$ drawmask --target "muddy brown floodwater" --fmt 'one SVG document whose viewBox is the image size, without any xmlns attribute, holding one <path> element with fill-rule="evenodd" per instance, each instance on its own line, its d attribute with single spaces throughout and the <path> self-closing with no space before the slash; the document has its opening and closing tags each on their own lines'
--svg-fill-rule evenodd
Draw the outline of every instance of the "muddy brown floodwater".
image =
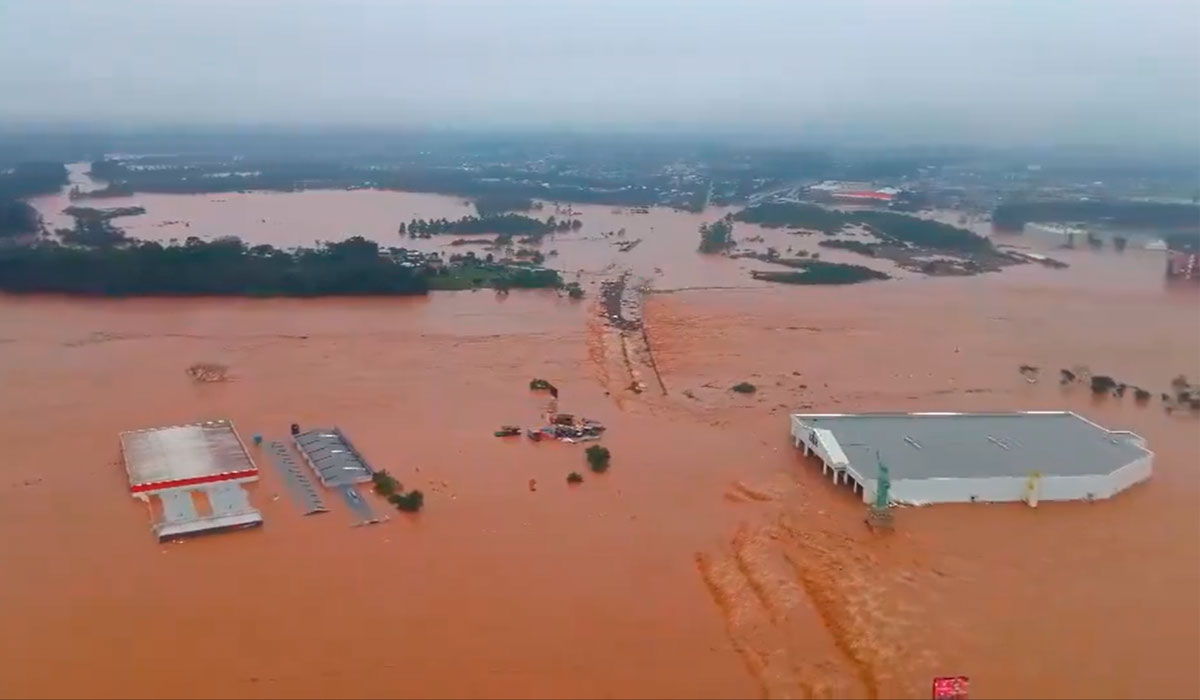
<svg viewBox="0 0 1200 700">
<path fill-rule="evenodd" d="M 763 286 L 747 276 L 757 262 L 696 255 L 696 225 L 719 214 L 632 214 L 579 205 L 585 230 L 544 244 L 561 251 L 554 264 L 592 285 L 624 268 L 653 280 L 644 311 L 646 334 L 666 391 L 629 392 L 612 334 L 596 317 L 596 293 L 577 303 L 553 293 L 440 292 L 421 299 L 317 300 L 91 300 L 0 296 L 0 617 L 4 622 L 0 695 L 161 697 L 608 696 L 926 697 L 932 675 L 969 674 L 974 697 L 1195 696 L 1200 693 L 1200 421 L 1191 417 L 1056 385 L 1057 368 L 1082 363 L 1159 393 L 1178 372 L 1200 377 L 1200 299 L 1193 289 L 1165 288 L 1155 254 L 1071 252 L 1068 271 L 1025 266 L 976 278 L 896 280 L 847 288 Z M 1065 408 L 1144 435 L 1156 453 L 1154 478 L 1109 501 L 1087 504 L 937 506 L 899 510 L 892 536 L 870 536 L 859 500 L 823 478 L 790 447 L 788 410 L 948 410 Z M 261 529 L 165 544 L 153 541 L 144 506 L 127 496 L 117 432 L 212 417 L 231 417 L 243 435 L 284 436 L 289 423 L 341 425 L 373 463 L 427 494 L 425 512 L 358 529 L 345 509 L 302 518 L 275 471 L 265 467 L 251 494 L 267 520 Z M 152 223 L 186 218 L 207 235 L 238 232 L 253 242 L 298 243 L 360 231 L 382 240 L 411 216 L 453 215 L 461 200 L 403 193 L 315 193 L 136 197 L 97 205 L 144 204 L 147 215 L 119 221 L 137 236 L 168 229 Z M 614 463 L 604 476 L 586 471 L 581 446 L 492 438 L 497 425 L 534 423 L 547 398 L 527 391 L 531 377 L 546 377 L 561 389 L 560 409 L 603 420 Z M 226 382 L 194 383 L 185 370 L 199 361 L 229 366 Z M 626 254 L 593 234 L 621 226 L 645 242 Z M 230 203 L 262 227 L 230 232 L 222 206 Z M 346 226 L 300 230 L 278 222 L 319 216 Z M 1016 370 L 1021 363 L 1043 366 L 1043 381 L 1030 385 Z M 726 390 L 743 379 L 760 387 L 751 397 Z M 586 483 L 568 488 L 565 475 L 584 471 Z"/>
</svg>

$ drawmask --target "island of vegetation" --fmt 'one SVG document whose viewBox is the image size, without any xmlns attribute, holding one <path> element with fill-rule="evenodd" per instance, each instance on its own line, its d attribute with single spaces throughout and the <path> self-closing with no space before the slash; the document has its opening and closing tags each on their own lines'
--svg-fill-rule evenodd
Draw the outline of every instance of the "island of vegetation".
<svg viewBox="0 0 1200 700">
<path fill-rule="evenodd" d="M 78 246 L 95 247 L 107 247 L 123 245 L 131 241 L 122 229 L 118 228 L 112 224 L 110 219 L 97 217 L 76 217 L 72 228 L 57 228 L 54 233 L 62 242 Z"/>
<path fill-rule="evenodd" d="M 736 244 L 732 237 L 733 221 L 732 215 L 728 215 L 715 222 L 702 224 L 699 229 L 700 237 L 699 252 L 707 254 L 715 254 L 727 251 Z"/>
<path fill-rule="evenodd" d="M 63 210 L 63 213 L 68 215 L 77 219 L 96 219 L 107 220 L 120 217 L 141 215 L 146 213 L 145 208 L 140 206 L 117 207 L 101 209 L 88 207 L 70 206 Z"/>
<path fill-rule="evenodd" d="M 24 162 L 7 169 L 0 169 L 0 239 L 34 235 L 41 231 L 41 218 L 35 208 L 21 200 L 27 197 L 58 192 L 68 181 L 67 169 L 60 163 Z"/>
<path fill-rule="evenodd" d="M 452 234 L 461 236 L 468 235 L 497 234 L 502 237 L 525 236 L 528 240 L 523 242 L 536 242 L 549 233 L 576 230 L 582 227 L 582 222 L 577 219 L 557 219 L 552 215 L 544 221 L 522 215 L 509 213 L 483 216 L 466 216 L 453 221 L 444 218 L 431 220 L 414 219 L 407 223 L 401 223 L 397 233 L 414 238 L 431 238 L 432 236 Z"/>
<path fill-rule="evenodd" d="M 416 513 L 422 509 L 424 502 L 424 497 L 421 491 L 415 489 L 405 494 L 402 484 L 386 470 L 382 470 L 371 475 L 375 492 L 385 498 L 400 511 Z"/>
<path fill-rule="evenodd" d="M 40 230 L 41 220 L 39 215 L 35 208 L 25 202 L 17 200 L 0 201 L 0 239 L 36 234 Z"/>
<path fill-rule="evenodd" d="M 432 289 L 509 288 L 562 288 L 562 279 L 556 271 L 520 264 L 487 261 L 471 255 L 453 256 L 445 263 L 435 256 L 397 248 L 381 249 L 376 243 L 357 237 L 312 248 L 281 250 L 268 245 L 246 246 L 240 239 L 229 237 L 207 242 L 191 236 L 184 244 L 171 245 L 128 239 L 107 221 L 78 222 L 66 244 L 44 240 L 32 245 L 0 247 L 0 291 L 15 293 L 60 293 L 97 296 L 261 296 L 420 295 Z"/>
<path fill-rule="evenodd" d="M 542 208 L 541 203 L 526 197 L 498 194 L 480 195 L 474 199 L 474 205 L 479 216 L 488 217 L 510 212 L 523 212 Z"/>
<path fill-rule="evenodd" d="M 1001 229 L 1019 231 L 1029 222 L 1062 222 L 1103 223 L 1107 225 L 1165 229 L 1200 229 L 1200 205 L 1193 204 L 1114 200 L 1047 200 L 1043 201 L 1005 202 L 996 207 L 992 215 L 993 225 Z"/>
<path fill-rule="evenodd" d="M 598 445 L 592 445 L 585 450 L 586 461 L 593 472 L 602 473 L 606 471 L 609 467 L 611 459 L 611 454 L 608 448 Z"/>
<path fill-rule="evenodd" d="M 839 211 L 811 204 L 783 203 L 770 203 L 744 209 L 735 215 L 735 219 L 768 227 L 787 227 L 820 232 L 830 236 L 841 234 L 859 239 L 827 239 L 818 244 L 824 247 L 846 250 L 867 256 L 888 259 L 905 269 L 930 275 L 968 275 L 997 270 L 1004 266 L 1028 262 L 1026 258 L 996 249 L 989 240 L 970 231 L 940 222 L 892 212 L 870 210 L 854 211 Z"/>
<path fill-rule="evenodd" d="M 875 257 L 878 244 L 867 243 L 859 240 L 829 239 L 818 241 L 818 246 L 834 249 L 839 249 L 846 250 L 870 257 Z"/>
<path fill-rule="evenodd" d="M 885 280 L 891 278 L 888 274 L 865 266 L 806 259 L 804 260 L 782 260 L 776 261 L 796 269 L 788 271 L 764 271 L 758 270 L 751 273 L 754 279 L 773 282 L 802 285 L 845 285 L 877 280 Z"/>
<path fill-rule="evenodd" d="M 968 230 L 940 222 L 892 212 L 869 210 L 843 212 L 809 204 L 774 203 L 743 209 L 734 216 L 736 220 L 759 224 L 768 227 L 794 227 L 818 231 L 831 235 L 856 226 L 865 229 L 886 242 L 891 241 L 924 248 L 971 253 L 991 250 L 992 246 L 987 239 Z"/>
<path fill-rule="evenodd" d="M 68 194 L 69 198 L 73 201 L 77 200 L 90 199 L 115 198 L 132 196 L 136 192 L 131 186 L 125 183 L 110 183 L 101 188 L 90 190 L 82 190 L 79 186 L 72 187 Z"/>
</svg>

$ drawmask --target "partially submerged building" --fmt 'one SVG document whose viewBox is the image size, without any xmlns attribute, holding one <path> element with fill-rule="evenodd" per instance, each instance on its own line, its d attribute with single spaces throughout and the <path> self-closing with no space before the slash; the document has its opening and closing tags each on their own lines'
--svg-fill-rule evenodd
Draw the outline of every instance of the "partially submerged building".
<svg viewBox="0 0 1200 700">
<path fill-rule="evenodd" d="M 256 526 L 262 524 L 262 515 L 251 505 L 241 483 L 258 480 L 258 470 L 230 421 L 218 420 L 122 432 L 120 440 L 132 496 L 150 502 L 156 497 L 161 507 L 152 528 L 160 540 L 209 532 Z M 204 496 L 208 506 L 204 513 L 196 507 L 197 492 Z"/>
<path fill-rule="evenodd" d="M 323 485 L 327 487 L 341 487 L 371 481 L 374 472 L 363 457 L 339 428 L 317 428 L 294 434 L 293 441 L 303 457 Z"/>
<path fill-rule="evenodd" d="M 874 500 L 882 467 L 887 469 L 891 501 L 908 504 L 1025 501 L 1035 506 L 1038 500 L 1080 500 L 1105 499 L 1151 476 L 1153 457 L 1143 438 L 1131 432 L 1109 430 L 1072 412 L 1033 411 L 1006 413 L 920 413 L 792 414 L 791 433 L 796 447 L 816 456 L 835 483 L 846 483 L 868 503 Z"/>
</svg>

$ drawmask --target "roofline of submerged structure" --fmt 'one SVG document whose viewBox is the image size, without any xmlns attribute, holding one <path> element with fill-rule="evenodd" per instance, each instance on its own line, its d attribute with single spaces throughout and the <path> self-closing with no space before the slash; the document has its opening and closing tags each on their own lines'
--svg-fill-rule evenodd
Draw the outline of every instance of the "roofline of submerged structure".
<svg viewBox="0 0 1200 700">
<path fill-rule="evenodd" d="M 250 482 L 259 480 L 258 467 L 233 423 L 227 419 L 217 419 L 129 430 L 119 432 L 118 437 L 122 450 L 123 462 L 128 481 L 131 495 L 137 498 L 142 498 L 164 490 L 190 487 L 222 482 Z M 126 436 L 160 431 L 165 429 L 203 426 L 220 424 L 227 428 L 235 439 L 250 468 L 220 472 L 191 477 L 145 481 L 135 481 L 130 462 L 126 455 Z"/>
<path fill-rule="evenodd" d="M 933 417 L 955 417 L 972 418 L 1038 416 L 1072 416 L 1109 435 L 1123 436 L 1142 450 L 1144 455 L 1109 472 L 1084 475 L 1044 475 L 1034 472 L 1024 476 L 946 477 L 906 478 L 891 475 L 890 496 L 893 503 L 908 505 L 957 502 L 1008 502 L 1023 501 L 1034 507 L 1041 500 L 1104 500 L 1136 484 L 1149 479 L 1153 468 L 1154 453 L 1141 435 L 1127 430 L 1112 430 L 1070 410 L 1031 410 L 1026 411 L 970 412 L 932 412 L 794 413 L 789 416 L 790 430 L 795 448 L 803 448 L 805 457 L 814 454 L 821 462 L 823 475 L 830 475 L 834 484 L 848 484 L 855 494 L 861 494 L 863 503 L 873 503 L 878 486 L 877 479 L 865 477 L 854 465 L 834 439 L 832 447 L 845 459 L 844 463 L 831 462 L 817 449 L 800 436 L 798 428 L 810 429 L 802 420 L 806 418 Z M 820 428 L 822 432 L 833 434 L 830 428 Z"/>
</svg>

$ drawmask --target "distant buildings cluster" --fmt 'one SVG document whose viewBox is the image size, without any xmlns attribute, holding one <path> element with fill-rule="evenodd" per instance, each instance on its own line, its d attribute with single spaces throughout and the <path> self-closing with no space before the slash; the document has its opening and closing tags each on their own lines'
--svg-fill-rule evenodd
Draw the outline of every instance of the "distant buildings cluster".
<svg viewBox="0 0 1200 700">
<path fill-rule="evenodd" d="M 900 189 L 891 187 L 875 188 L 870 183 L 827 180 L 808 187 L 808 193 L 810 198 L 818 201 L 823 200 L 870 203 L 889 204 L 901 193 Z"/>
</svg>

